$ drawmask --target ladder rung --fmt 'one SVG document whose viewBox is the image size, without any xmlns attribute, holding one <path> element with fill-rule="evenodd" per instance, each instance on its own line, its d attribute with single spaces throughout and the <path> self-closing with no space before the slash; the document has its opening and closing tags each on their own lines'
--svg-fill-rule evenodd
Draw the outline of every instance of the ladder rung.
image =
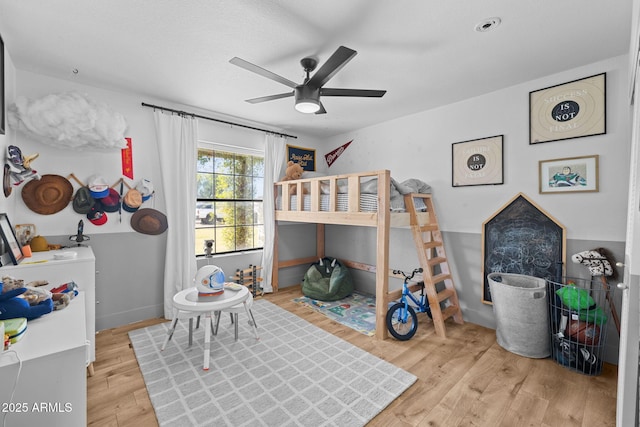
<svg viewBox="0 0 640 427">
<path fill-rule="evenodd" d="M 438 231 L 438 225 L 436 224 L 426 224 L 420 226 L 420 230 L 421 232 L 425 232 Z"/>
<path fill-rule="evenodd" d="M 448 260 L 444 257 L 434 257 L 428 260 L 428 264 L 431 266 L 435 266 L 436 265 L 441 264 L 447 261 Z"/>
<path fill-rule="evenodd" d="M 455 316 L 458 312 L 458 307 L 454 305 L 453 305 L 446 307 L 442 312 L 443 319 L 446 319 Z"/>
<path fill-rule="evenodd" d="M 432 277 L 432 281 L 433 285 L 435 285 L 446 280 L 451 279 L 451 275 L 448 273 L 444 273 Z"/>
<path fill-rule="evenodd" d="M 424 242 L 423 245 L 424 249 L 432 249 L 434 248 L 443 246 L 443 243 L 439 241 L 430 241 L 428 242 Z"/>
<path fill-rule="evenodd" d="M 437 293 L 438 301 L 441 302 L 446 300 L 454 295 L 454 291 L 451 289 L 447 288 Z"/>
</svg>

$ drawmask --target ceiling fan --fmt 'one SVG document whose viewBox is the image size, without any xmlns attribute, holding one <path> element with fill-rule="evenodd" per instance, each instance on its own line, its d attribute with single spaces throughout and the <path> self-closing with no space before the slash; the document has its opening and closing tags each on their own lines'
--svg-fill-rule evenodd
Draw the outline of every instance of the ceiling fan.
<svg viewBox="0 0 640 427">
<path fill-rule="evenodd" d="M 381 97 L 387 92 L 385 90 L 344 89 L 340 88 L 328 88 L 322 87 L 355 56 L 357 52 L 341 45 L 311 78 L 310 73 L 314 71 L 318 63 L 317 59 L 312 57 L 305 57 L 300 62 L 306 75 L 303 83 L 299 84 L 237 57 L 232 58 L 229 62 L 240 67 L 290 87 L 294 91 L 245 100 L 248 102 L 254 104 L 292 96 L 295 96 L 295 109 L 303 113 L 325 114 L 326 111 L 320 100 L 321 96 L 368 97 Z"/>
</svg>

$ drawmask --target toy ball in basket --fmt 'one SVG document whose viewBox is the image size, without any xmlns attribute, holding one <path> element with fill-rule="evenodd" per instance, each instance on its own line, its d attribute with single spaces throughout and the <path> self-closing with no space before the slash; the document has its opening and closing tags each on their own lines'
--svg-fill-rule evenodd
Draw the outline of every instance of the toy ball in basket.
<svg viewBox="0 0 640 427">
<path fill-rule="evenodd" d="M 223 271 L 220 267 L 213 265 L 208 265 L 200 268 L 197 273 L 195 279 L 196 287 L 198 291 L 198 295 L 202 297 L 221 295 L 224 291 L 224 287 L 225 275 Z"/>
<path fill-rule="evenodd" d="M 596 345 L 599 343 L 600 335 L 600 327 L 596 324 L 578 320 L 570 320 L 567 326 L 566 335 L 575 341 L 589 345 Z"/>
</svg>

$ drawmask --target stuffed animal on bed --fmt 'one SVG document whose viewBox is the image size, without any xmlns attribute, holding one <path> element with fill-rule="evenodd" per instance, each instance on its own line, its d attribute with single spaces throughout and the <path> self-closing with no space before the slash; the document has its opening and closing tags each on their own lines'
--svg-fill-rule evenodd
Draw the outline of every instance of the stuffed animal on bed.
<svg viewBox="0 0 640 427">
<path fill-rule="evenodd" d="M 287 167 L 285 171 L 285 176 L 280 181 L 285 181 L 296 180 L 301 179 L 304 171 L 301 165 L 292 161 L 288 161 Z M 295 185 L 290 185 L 290 195 L 296 195 L 297 190 Z M 303 188 L 303 193 L 306 193 L 306 189 Z"/>
</svg>

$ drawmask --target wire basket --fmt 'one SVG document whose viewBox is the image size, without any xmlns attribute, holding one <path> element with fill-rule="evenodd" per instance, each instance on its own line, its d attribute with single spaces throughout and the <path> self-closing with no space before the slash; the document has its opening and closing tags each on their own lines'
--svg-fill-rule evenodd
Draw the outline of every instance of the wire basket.
<svg viewBox="0 0 640 427">
<path fill-rule="evenodd" d="M 551 357 L 559 364 L 577 372 L 588 375 L 600 375 L 602 368 L 603 353 L 606 341 L 608 328 L 608 322 L 611 317 L 611 304 L 613 304 L 615 287 L 611 288 L 605 280 L 591 280 L 576 278 L 565 278 L 563 283 L 547 280 L 549 303 Z"/>
</svg>

